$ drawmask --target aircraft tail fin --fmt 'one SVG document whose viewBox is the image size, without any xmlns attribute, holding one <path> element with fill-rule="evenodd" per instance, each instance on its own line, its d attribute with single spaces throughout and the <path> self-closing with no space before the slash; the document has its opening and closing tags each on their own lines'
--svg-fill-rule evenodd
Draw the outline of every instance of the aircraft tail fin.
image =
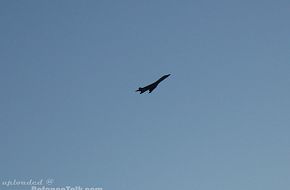
<svg viewBox="0 0 290 190">
<path fill-rule="evenodd" d="M 137 91 L 136 89 L 136 92 L 140 92 L 140 94 L 144 93 L 142 92 L 142 88 L 140 86 Z"/>
</svg>

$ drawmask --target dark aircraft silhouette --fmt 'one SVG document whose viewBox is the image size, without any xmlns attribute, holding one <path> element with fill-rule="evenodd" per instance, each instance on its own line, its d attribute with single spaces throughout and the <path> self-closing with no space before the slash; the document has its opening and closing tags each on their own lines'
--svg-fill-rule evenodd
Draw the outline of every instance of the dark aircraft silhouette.
<svg viewBox="0 0 290 190">
<path fill-rule="evenodd" d="M 163 76 L 159 79 L 153 83 L 148 85 L 142 88 L 140 86 L 138 90 L 135 91 L 138 92 L 139 90 L 140 94 L 141 94 L 148 90 L 150 94 L 156 87 L 157 87 L 160 82 L 161 82 L 169 76 L 171 75 L 170 74 L 166 75 Z"/>
</svg>

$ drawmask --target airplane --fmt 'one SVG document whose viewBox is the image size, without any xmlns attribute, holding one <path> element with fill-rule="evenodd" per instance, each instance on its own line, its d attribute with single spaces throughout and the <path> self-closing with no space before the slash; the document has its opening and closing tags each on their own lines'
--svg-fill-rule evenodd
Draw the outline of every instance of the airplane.
<svg viewBox="0 0 290 190">
<path fill-rule="evenodd" d="M 158 84 L 171 75 L 169 74 L 167 75 L 162 76 L 160 79 L 159 79 L 153 83 L 146 86 L 142 88 L 143 87 L 139 87 L 138 91 L 137 89 L 136 92 L 140 92 L 140 94 L 141 94 L 148 90 L 150 94 L 158 85 Z"/>
</svg>

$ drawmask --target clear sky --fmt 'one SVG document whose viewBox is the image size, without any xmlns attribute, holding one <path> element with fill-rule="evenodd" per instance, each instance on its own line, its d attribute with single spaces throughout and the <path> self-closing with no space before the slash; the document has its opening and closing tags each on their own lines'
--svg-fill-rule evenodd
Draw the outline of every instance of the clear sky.
<svg viewBox="0 0 290 190">
<path fill-rule="evenodd" d="M 0 140 L 0 180 L 53 178 L 56 185 L 76 185 L 102 187 L 106 190 L 146 190 L 150 189 L 167 190 L 284 190 L 290 187 L 290 6 L 289 0 L 194 0 L 148 0 L 144 1 L 124 0 L 120 1 L 100 0 L 77 1 L 73 0 L 23 1 L 0 0 L 0 125 L 1 129 Z M 134 92 L 138 87 L 146 85 L 169 73 L 170 77 L 163 81 L 153 93 L 140 95 Z"/>
</svg>

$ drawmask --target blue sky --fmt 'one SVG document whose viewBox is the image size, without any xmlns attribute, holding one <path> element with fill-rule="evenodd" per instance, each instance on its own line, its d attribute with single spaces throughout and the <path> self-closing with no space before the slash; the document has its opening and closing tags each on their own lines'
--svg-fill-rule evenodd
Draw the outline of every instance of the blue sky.
<svg viewBox="0 0 290 190">
<path fill-rule="evenodd" d="M 16 179 L 22 180 L 29 179 L 53 178 L 56 185 L 80 185 L 122 190 L 169 189 L 228 190 L 287 189 L 290 185 L 290 61 L 290 13 L 290 2 L 281 0 L 271 1 L 252 0 L 240 1 L 235 0 L 177 1 L 170 0 L 138 1 L 72 1 L 15 1 L 1 0 L 0 5 L 0 87 L 0 120 L 1 180 Z M 172 74 L 151 94 L 138 94 L 133 92 L 139 87 L 150 83 L 167 73 Z"/>
</svg>

